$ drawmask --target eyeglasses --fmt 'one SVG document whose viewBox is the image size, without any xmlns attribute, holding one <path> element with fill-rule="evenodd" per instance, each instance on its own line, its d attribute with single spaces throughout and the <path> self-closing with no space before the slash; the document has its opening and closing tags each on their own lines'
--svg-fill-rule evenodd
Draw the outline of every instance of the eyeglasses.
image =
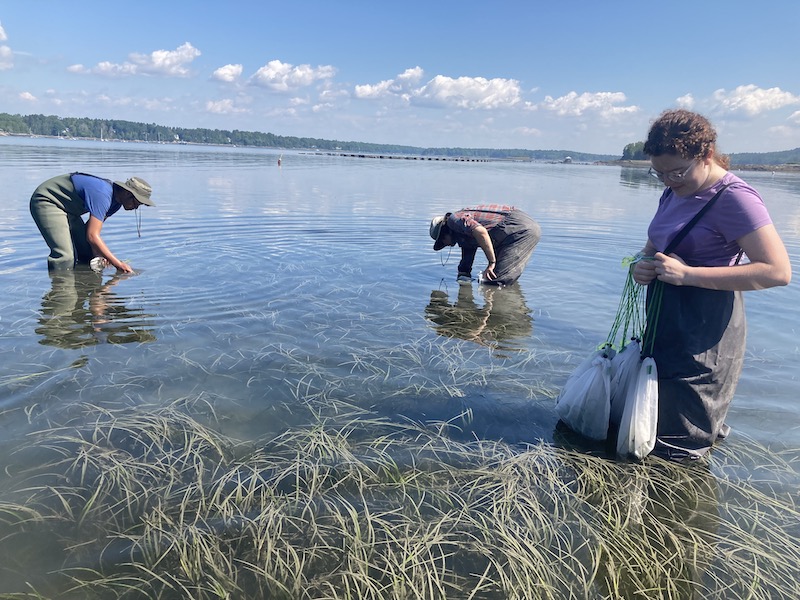
<svg viewBox="0 0 800 600">
<path fill-rule="evenodd" d="M 682 181 L 689 172 L 695 165 L 698 161 L 694 160 L 682 171 L 673 171 L 665 173 L 662 173 L 650 167 L 648 171 L 648 174 L 663 182 L 667 179 L 676 183 Z"/>
</svg>

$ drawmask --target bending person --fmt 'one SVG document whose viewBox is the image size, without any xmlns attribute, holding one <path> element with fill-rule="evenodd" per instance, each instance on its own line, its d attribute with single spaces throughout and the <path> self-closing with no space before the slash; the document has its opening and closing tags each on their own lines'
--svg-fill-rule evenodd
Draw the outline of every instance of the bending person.
<svg viewBox="0 0 800 600">
<path fill-rule="evenodd" d="M 102 258 L 122 272 L 132 272 L 131 267 L 117 258 L 107 246 L 101 236 L 104 221 L 120 209 L 135 210 L 141 205 L 155 206 L 150 198 L 152 190 L 147 182 L 135 176 L 124 182 L 116 182 L 83 173 L 72 173 L 51 178 L 38 186 L 31 197 L 30 212 L 50 250 L 47 267 L 51 270 L 73 269 L 76 264 L 88 263 L 95 257 Z M 85 222 L 81 216 L 89 212 L 89 218 Z"/>
<path fill-rule="evenodd" d="M 432 218 L 429 233 L 435 241 L 433 248 L 436 252 L 447 246 L 460 245 L 462 255 L 458 268 L 458 278 L 470 278 L 475 256 L 479 247 L 485 255 L 488 264 L 480 280 L 482 284 L 509 285 L 519 279 L 542 234 L 538 223 L 522 211 L 512 206 L 492 204 L 475 206 Z"/>
<path fill-rule="evenodd" d="M 737 385 L 744 358 L 746 328 L 742 292 L 789 284 L 792 271 L 787 251 L 758 192 L 727 169 L 727 158 L 716 151 L 716 131 L 705 117 L 682 109 L 664 112 L 652 125 L 643 148 L 653 165 L 649 172 L 666 186 L 648 230 L 648 239 L 642 253 L 653 258 L 637 262 L 632 275 L 637 283 L 648 286 L 648 302 L 658 279 L 663 289 L 660 311 L 646 327 L 655 329 L 653 353 L 658 373 L 658 397 L 659 407 L 656 446 L 653 453 L 674 460 L 695 459 L 706 453 L 718 438 L 725 437 L 730 429 L 724 422 Z M 662 253 L 679 232 L 721 189 L 718 200 L 668 255 Z M 748 259 L 740 263 L 742 252 Z"/>
</svg>

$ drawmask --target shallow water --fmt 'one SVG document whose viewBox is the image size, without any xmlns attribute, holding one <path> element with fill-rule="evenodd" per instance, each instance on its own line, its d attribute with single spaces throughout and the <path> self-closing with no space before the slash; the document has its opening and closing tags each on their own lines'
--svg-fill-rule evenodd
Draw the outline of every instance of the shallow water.
<svg viewBox="0 0 800 600">
<path fill-rule="evenodd" d="M 454 398 L 480 413 L 475 426 L 487 435 L 522 441 L 550 438 L 556 422 L 551 399 L 581 356 L 607 334 L 625 277 L 619 261 L 640 248 L 660 190 L 641 170 L 573 164 L 474 163 L 344 158 L 310 153 L 285 154 L 279 168 L 276 153 L 265 150 L 3 138 L 0 153 L 7 209 L 0 217 L 0 315 L 1 339 L 0 398 L 6 429 L 16 431 L 27 408 L 80 400 L 99 404 L 120 393 L 166 404 L 196 392 L 230 400 L 227 434 L 248 437 L 286 426 L 269 415 L 278 406 L 289 406 L 305 394 L 325 394 L 390 413 L 447 418 Z M 152 182 L 157 208 L 141 208 L 142 238 L 138 238 L 134 214 L 118 213 L 103 228 L 107 244 L 138 271 L 135 276 L 83 273 L 50 280 L 44 264 L 46 249 L 27 211 L 27 200 L 34 186 L 51 175 L 81 169 L 118 180 L 136 174 Z M 795 406 L 799 352 L 795 334 L 799 304 L 797 285 L 746 295 L 749 322 L 748 359 L 729 421 L 735 429 L 766 444 L 800 445 L 800 413 Z M 539 220 L 544 235 L 519 285 L 502 291 L 454 283 L 457 254 L 433 253 L 426 226 L 431 215 L 474 203 L 495 201 L 515 204 Z M 796 175 L 748 173 L 744 176 L 761 191 L 797 266 L 800 235 L 800 179 Z"/>
<path fill-rule="evenodd" d="M 314 426 L 322 406 L 334 406 L 395 421 L 451 422 L 454 437 L 525 444 L 562 444 L 552 404 L 568 373 L 608 334 L 625 278 L 622 258 L 639 251 L 661 187 L 642 170 L 576 164 L 476 163 L 348 158 L 310 153 L 279 153 L 268 150 L 0 138 L 0 167 L 7 205 L 0 222 L 0 455 L 14 476 L 35 470 L 44 450 L 23 450 L 28 435 L 68 421 L 71 428 L 88 430 L 120 407 L 187 407 L 214 415 L 209 421 L 222 436 L 253 442 Z M 723 457 L 712 458 L 711 470 L 731 481 L 760 481 L 793 496 L 800 487 L 795 470 L 762 465 L 763 457 L 736 452 L 756 444 L 792 452 L 800 448 L 800 412 L 796 406 L 799 351 L 795 333 L 800 304 L 796 285 L 746 295 L 749 333 L 745 368 L 728 422 L 734 429 Z M 156 208 L 142 207 L 141 239 L 132 213 L 118 213 L 104 225 L 104 240 L 137 270 L 130 276 L 80 271 L 50 278 L 45 265 L 46 247 L 28 214 L 28 198 L 37 184 L 51 176 L 76 169 L 120 180 L 136 174 L 153 184 Z M 427 230 L 432 215 L 480 202 L 512 203 L 540 222 L 544 235 L 518 285 L 501 290 L 455 283 L 457 253 L 433 253 Z M 761 190 L 796 267 L 800 264 L 800 176 L 745 173 L 744 177 Z M 58 569 L 61 554 L 49 552 L 49 535 L 27 540 L 20 556 L 36 556 L 43 573 Z M 24 572 L 14 586 L 26 590 Z"/>
</svg>

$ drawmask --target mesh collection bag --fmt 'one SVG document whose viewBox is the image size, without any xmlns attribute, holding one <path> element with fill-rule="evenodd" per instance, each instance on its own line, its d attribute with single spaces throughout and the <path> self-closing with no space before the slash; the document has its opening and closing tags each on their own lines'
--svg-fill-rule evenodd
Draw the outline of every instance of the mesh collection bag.
<svg viewBox="0 0 800 600">
<path fill-rule="evenodd" d="M 586 358 L 569 377 L 556 401 L 556 411 L 560 418 L 570 429 L 592 440 L 607 440 L 610 431 L 617 431 L 616 450 L 620 457 L 641 460 L 651 452 L 655 445 L 658 420 L 658 375 L 655 361 L 651 356 L 655 330 L 646 324 L 656 322 L 664 284 L 657 280 L 652 283 L 653 288 L 649 305 L 645 307 L 646 288 L 635 283 L 631 272 L 637 261 L 650 258 L 639 255 L 627 259 L 622 263 L 629 268 L 615 319 L 607 339 Z"/>
</svg>

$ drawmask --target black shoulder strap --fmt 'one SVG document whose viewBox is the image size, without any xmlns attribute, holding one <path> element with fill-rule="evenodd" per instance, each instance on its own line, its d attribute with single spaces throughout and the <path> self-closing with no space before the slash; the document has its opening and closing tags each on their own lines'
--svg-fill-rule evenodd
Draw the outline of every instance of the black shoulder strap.
<svg viewBox="0 0 800 600">
<path fill-rule="evenodd" d="M 713 206 L 722 193 L 731 183 L 728 183 L 718 190 L 718 191 L 698 212 L 676 235 L 671 241 L 663 253 L 668 255 L 672 253 L 677 246 L 686 236 L 689 232 L 709 209 Z"/>
</svg>

